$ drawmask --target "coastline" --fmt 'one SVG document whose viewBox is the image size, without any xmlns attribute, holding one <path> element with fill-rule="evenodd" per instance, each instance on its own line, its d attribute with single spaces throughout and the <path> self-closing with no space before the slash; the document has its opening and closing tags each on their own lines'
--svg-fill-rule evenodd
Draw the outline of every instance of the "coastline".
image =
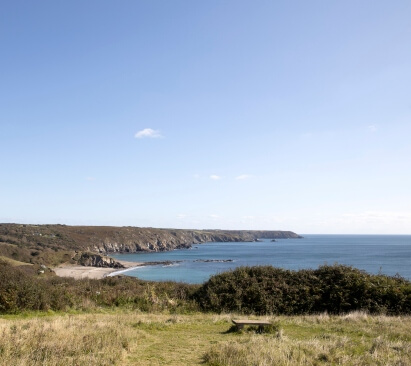
<svg viewBox="0 0 411 366">
<path fill-rule="evenodd" d="M 58 277 L 68 277 L 76 279 L 100 279 L 111 276 L 120 275 L 131 270 L 142 267 L 146 266 L 159 265 L 168 265 L 181 262 L 182 261 L 166 261 L 144 262 L 131 262 L 127 261 L 117 260 L 117 262 L 121 263 L 125 268 L 98 267 L 90 266 L 86 266 L 67 264 L 63 264 L 56 267 L 52 269 Z"/>
<path fill-rule="evenodd" d="M 56 267 L 52 269 L 58 277 L 68 277 L 76 279 L 101 279 L 107 276 L 113 276 L 118 272 L 119 274 L 131 269 L 140 267 L 146 264 L 142 262 L 135 262 L 119 261 L 125 268 L 96 267 L 65 264 Z"/>
</svg>

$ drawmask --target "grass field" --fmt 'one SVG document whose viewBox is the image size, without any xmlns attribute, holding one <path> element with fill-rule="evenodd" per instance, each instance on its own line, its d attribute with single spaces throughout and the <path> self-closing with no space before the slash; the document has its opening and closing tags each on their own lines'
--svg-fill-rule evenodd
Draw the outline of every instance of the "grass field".
<svg viewBox="0 0 411 366">
<path fill-rule="evenodd" d="M 187 315 L 153 314 L 123 311 L 119 312 L 68 315 L 26 316 L 9 316 L 0 318 L 0 366 L 61 365 L 91 366 L 116 365 L 252 365 L 259 366 L 268 365 L 411 365 L 411 317 L 370 316 L 360 313 L 338 316 L 262 317 L 274 323 L 269 333 L 257 334 L 253 329 L 236 332 L 230 331 L 232 315 L 193 314 Z"/>
</svg>

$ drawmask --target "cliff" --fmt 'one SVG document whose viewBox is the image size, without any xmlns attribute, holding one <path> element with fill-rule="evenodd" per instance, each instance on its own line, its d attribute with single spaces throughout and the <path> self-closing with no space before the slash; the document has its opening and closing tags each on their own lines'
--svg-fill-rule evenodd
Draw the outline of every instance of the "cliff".
<svg viewBox="0 0 411 366">
<path fill-rule="evenodd" d="M 77 259 L 77 263 L 84 266 L 100 267 L 111 268 L 126 268 L 122 264 L 109 257 L 100 255 L 99 254 L 89 253 L 88 252 L 75 256 L 78 257 L 79 255 L 79 259 L 75 258 L 73 259 Z"/>
<path fill-rule="evenodd" d="M 75 253 L 87 252 L 105 255 L 112 253 L 132 253 L 144 251 L 165 251 L 182 248 L 188 248 L 193 244 L 199 244 L 207 242 L 237 242 L 254 241 L 260 238 L 282 239 L 291 238 L 299 238 L 300 236 L 290 231 L 253 231 L 199 230 L 166 229 L 127 227 L 79 226 L 0 224 L 0 254 L 14 259 L 32 263 L 49 262 L 53 261 L 62 262 L 75 257 Z"/>
</svg>

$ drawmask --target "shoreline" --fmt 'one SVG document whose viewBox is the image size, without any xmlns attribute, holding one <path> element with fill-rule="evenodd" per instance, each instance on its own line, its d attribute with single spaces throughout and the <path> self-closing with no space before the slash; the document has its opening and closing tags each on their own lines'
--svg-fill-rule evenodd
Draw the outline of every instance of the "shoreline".
<svg viewBox="0 0 411 366">
<path fill-rule="evenodd" d="M 98 267 L 90 266 L 84 266 L 72 264 L 63 264 L 56 267 L 52 269 L 58 277 L 68 277 L 76 279 L 101 279 L 121 274 L 128 271 L 146 266 L 161 265 L 167 265 L 182 262 L 180 261 L 172 261 L 138 262 L 131 262 L 118 260 L 117 262 L 121 263 L 125 268 Z"/>
<path fill-rule="evenodd" d="M 86 266 L 66 264 L 59 265 L 58 267 L 53 268 L 53 270 L 57 276 L 62 277 L 68 277 L 76 279 L 101 279 L 109 275 L 113 276 L 117 272 L 121 273 L 130 270 L 146 265 L 142 262 L 135 262 L 117 261 L 122 264 L 125 268 L 98 267 L 90 266 Z"/>
</svg>

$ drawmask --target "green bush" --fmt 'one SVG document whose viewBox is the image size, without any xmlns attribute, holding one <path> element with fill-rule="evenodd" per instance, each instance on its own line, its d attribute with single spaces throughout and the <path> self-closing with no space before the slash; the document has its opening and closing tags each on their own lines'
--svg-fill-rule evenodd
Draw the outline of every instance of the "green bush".
<svg viewBox="0 0 411 366">
<path fill-rule="evenodd" d="M 370 313 L 407 314 L 411 313 L 411 282 L 401 278 L 370 274 L 348 266 L 338 265 L 329 266 L 325 265 L 315 270 L 307 270 L 293 271 L 276 268 L 270 266 L 242 267 L 212 277 L 198 289 L 194 296 L 202 309 L 206 311 L 227 312 L 238 312 L 246 314 L 283 314 L 290 315 L 326 312 L 334 314 L 339 314 L 357 310 L 366 311 Z"/>
<path fill-rule="evenodd" d="M 198 286 L 171 282 L 151 283 L 128 277 L 110 277 L 100 280 L 93 280 L 89 279 L 77 280 L 66 278 L 37 276 L 36 271 L 29 271 L 25 268 L 13 267 L 6 263 L 0 263 L 0 313 L 15 313 L 27 310 L 56 310 L 85 310 L 97 307 L 129 307 L 139 309 L 143 311 L 160 311 L 167 310 L 171 312 L 184 312 L 196 310 L 197 306 L 191 298 Z"/>
<path fill-rule="evenodd" d="M 371 313 L 382 313 L 390 315 L 411 314 L 411 282 L 401 278 L 381 275 L 372 275 L 354 268 L 340 265 L 322 266 L 315 270 L 292 271 L 269 266 L 251 267 L 243 267 L 211 277 L 209 281 L 201 286 L 170 282 L 149 282 L 130 277 L 108 277 L 101 280 L 60 278 L 56 276 L 38 276 L 35 266 L 13 267 L 7 263 L 0 262 L 0 313 L 15 313 L 27 310 L 43 311 L 84 310 L 100 307 L 126 307 L 148 311 L 188 312 L 199 309 L 216 312 L 237 312 L 245 314 L 284 314 L 289 315 L 322 313 L 339 314 L 359 310 Z"/>
</svg>

